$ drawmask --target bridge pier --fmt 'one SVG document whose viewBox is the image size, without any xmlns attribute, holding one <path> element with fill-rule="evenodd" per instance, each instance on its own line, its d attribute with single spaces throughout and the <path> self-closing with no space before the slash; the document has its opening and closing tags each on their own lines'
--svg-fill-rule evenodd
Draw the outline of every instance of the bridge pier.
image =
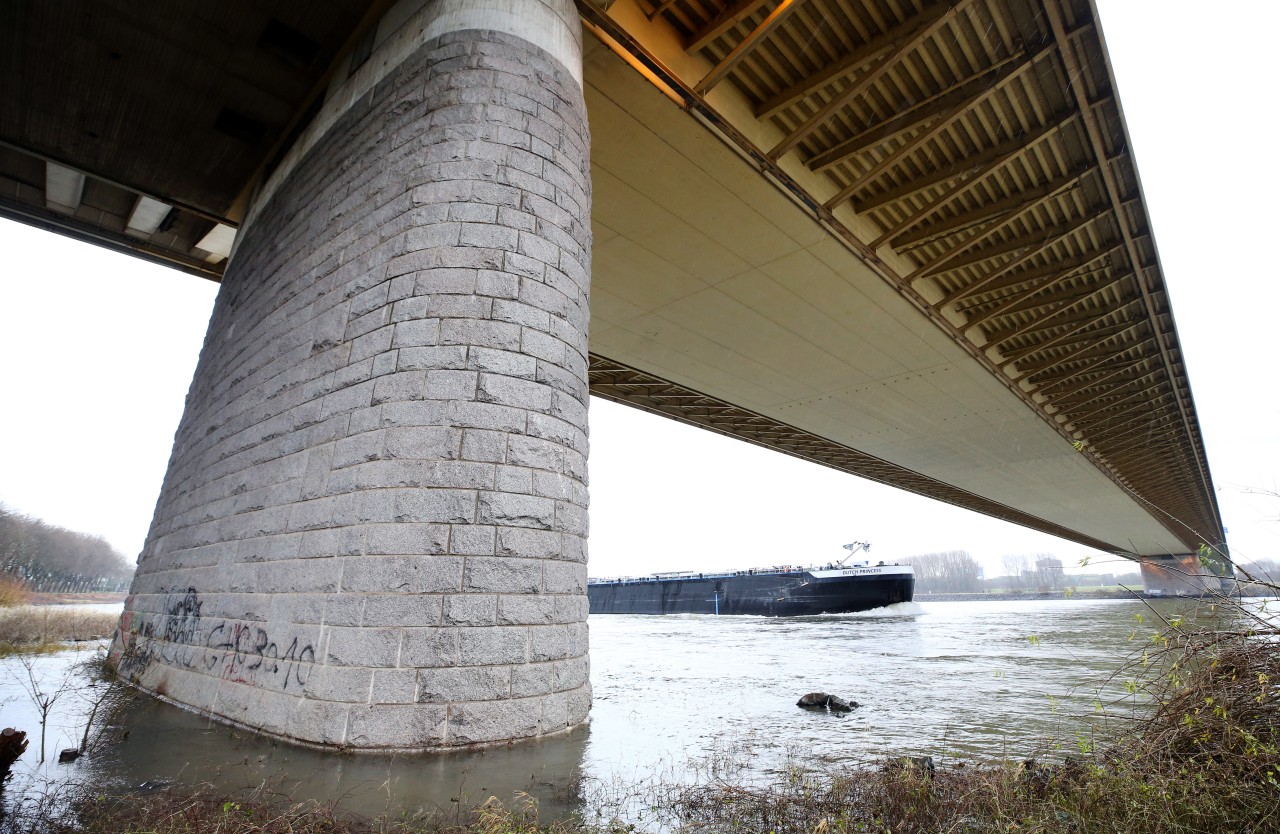
<svg viewBox="0 0 1280 834">
<path fill-rule="evenodd" d="M 1231 593 L 1234 583 L 1230 562 L 1225 558 L 1215 558 L 1212 552 L 1207 559 L 1196 553 L 1178 555 L 1141 557 L 1140 564 L 1145 592 L 1152 595 L 1177 596 L 1202 596 L 1208 594 Z"/>
<path fill-rule="evenodd" d="M 569 0 L 405 0 L 389 10 L 363 54 L 341 60 L 325 102 L 258 193 L 226 271 L 152 524 L 111 655 L 121 672 L 140 687 L 215 717 L 300 743 L 370 750 L 418 750 L 507 741 L 560 731 L 584 721 L 590 704 L 586 621 L 587 339 L 590 262 L 589 140 L 581 83 L 581 28 Z"/>
</svg>

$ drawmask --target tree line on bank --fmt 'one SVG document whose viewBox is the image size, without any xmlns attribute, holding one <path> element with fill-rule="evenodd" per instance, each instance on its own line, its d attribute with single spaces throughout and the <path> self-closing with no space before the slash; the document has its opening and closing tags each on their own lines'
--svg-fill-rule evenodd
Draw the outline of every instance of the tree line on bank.
<svg viewBox="0 0 1280 834">
<path fill-rule="evenodd" d="M 965 551 L 956 550 L 915 556 L 903 560 L 913 566 L 917 593 L 975 593 L 987 591 L 1042 593 L 1060 592 L 1079 587 L 1122 584 L 1141 588 L 1142 580 L 1136 568 L 1121 575 L 1107 574 L 1067 575 L 1061 560 L 1048 553 L 1006 555 L 1002 560 L 1004 575 L 986 578 L 981 564 Z"/>
<path fill-rule="evenodd" d="M 102 537 L 65 529 L 15 512 L 0 503 L 0 575 L 22 580 L 30 591 L 51 593 L 114 592 L 127 590 L 134 570 L 124 557 Z"/>
</svg>

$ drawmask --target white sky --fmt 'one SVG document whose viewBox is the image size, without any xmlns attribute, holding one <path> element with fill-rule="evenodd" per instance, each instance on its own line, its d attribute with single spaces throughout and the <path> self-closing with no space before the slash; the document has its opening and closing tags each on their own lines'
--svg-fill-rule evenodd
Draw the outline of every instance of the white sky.
<svg viewBox="0 0 1280 834">
<path fill-rule="evenodd" d="M 1175 312 L 1219 499 L 1236 559 L 1280 558 L 1280 500 L 1256 492 L 1280 490 L 1280 396 L 1275 385 L 1277 270 L 1266 249 L 1277 229 L 1273 198 L 1280 190 L 1271 137 L 1277 126 L 1273 34 L 1280 29 L 1280 4 L 1239 1 L 1204 4 L 1167 0 L 1097 0 Z M 143 544 L 217 287 L 208 281 L 0 220 L 0 502 L 53 523 L 105 536 L 132 560 Z M 1087 548 L 595 399 L 591 411 L 592 575 L 819 561 L 842 556 L 839 544 L 871 540 L 877 559 L 965 548 L 998 574 L 1002 554 L 1053 552 L 1069 563 L 1091 554 Z"/>
</svg>

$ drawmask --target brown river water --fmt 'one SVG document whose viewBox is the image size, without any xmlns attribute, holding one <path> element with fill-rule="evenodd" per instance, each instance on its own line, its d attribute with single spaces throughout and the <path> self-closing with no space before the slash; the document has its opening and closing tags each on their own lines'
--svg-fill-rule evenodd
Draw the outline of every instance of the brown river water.
<svg viewBox="0 0 1280 834">
<path fill-rule="evenodd" d="M 1045 755 L 1045 739 L 1057 739 L 1057 755 L 1091 743 L 1099 702 L 1120 713 L 1132 706 L 1121 667 L 1151 632 L 1154 612 L 1141 600 L 1067 600 L 946 602 L 919 601 L 859 614 L 795 618 L 595 615 L 589 619 L 594 700 L 590 724 L 559 737 L 480 751 L 397 757 L 327 754 L 266 740 L 149 699 L 138 702 L 94 754 L 74 763 L 37 765 L 40 721 L 20 682 L 27 672 L 13 659 L 0 660 L 0 723 L 26 729 L 33 741 L 4 790 L 4 801 L 67 781 L 88 781 L 107 789 L 125 789 L 149 782 L 207 782 L 229 792 L 262 787 L 292 799 L 334 800 L 360 814 L 457 808 L 493 796 L 506 800 L 524 791 L 539 801 L 545 814 L 625 814 L 641 785 L 718 779 L 741 781 L 772 778 L 791 767 L 834 769 L 900 755 L 931 755 L 940 763 Z M 88 707 L 81 678 L 53 708 L 47 732 L 50 756 L 78 742 Z M 796 708 L 798 696 L 818 689 L 861 704 L 847 716 Z M 85 650 L 37 658 L 36 672 L 52 689 L 73 663 L 93 653 Z M 1170 614 L 1193 603 L 1165 599 L 1154 606 Z"/>
</svg>

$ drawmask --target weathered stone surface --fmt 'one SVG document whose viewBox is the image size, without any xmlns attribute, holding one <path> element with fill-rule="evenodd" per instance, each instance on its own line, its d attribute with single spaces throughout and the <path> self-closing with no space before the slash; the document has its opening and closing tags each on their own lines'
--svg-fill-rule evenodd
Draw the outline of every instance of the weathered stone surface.
<svg viewBox="0 0 1280 834">
<path fill-rule="evenodd" d="M 586 357 L 590 255 L 589 141 L 582 96 L 576 10 L 565 0 L 438 0 L 396 12 L 405 29 L 345 83 L 366 85 L 357 93 L 330 91 L 351 106 L 342 114 L 326 109 L 266 185 L 241 232 L 221 289 L 151 528 L 112 654 L 121 672 L 140 686 L 218 717 L 285 738 L 336 747 L 409 750 L 504 741 L 562 730 L 585 719 L 590 700 L 586 653 Z"/>
</svg>

